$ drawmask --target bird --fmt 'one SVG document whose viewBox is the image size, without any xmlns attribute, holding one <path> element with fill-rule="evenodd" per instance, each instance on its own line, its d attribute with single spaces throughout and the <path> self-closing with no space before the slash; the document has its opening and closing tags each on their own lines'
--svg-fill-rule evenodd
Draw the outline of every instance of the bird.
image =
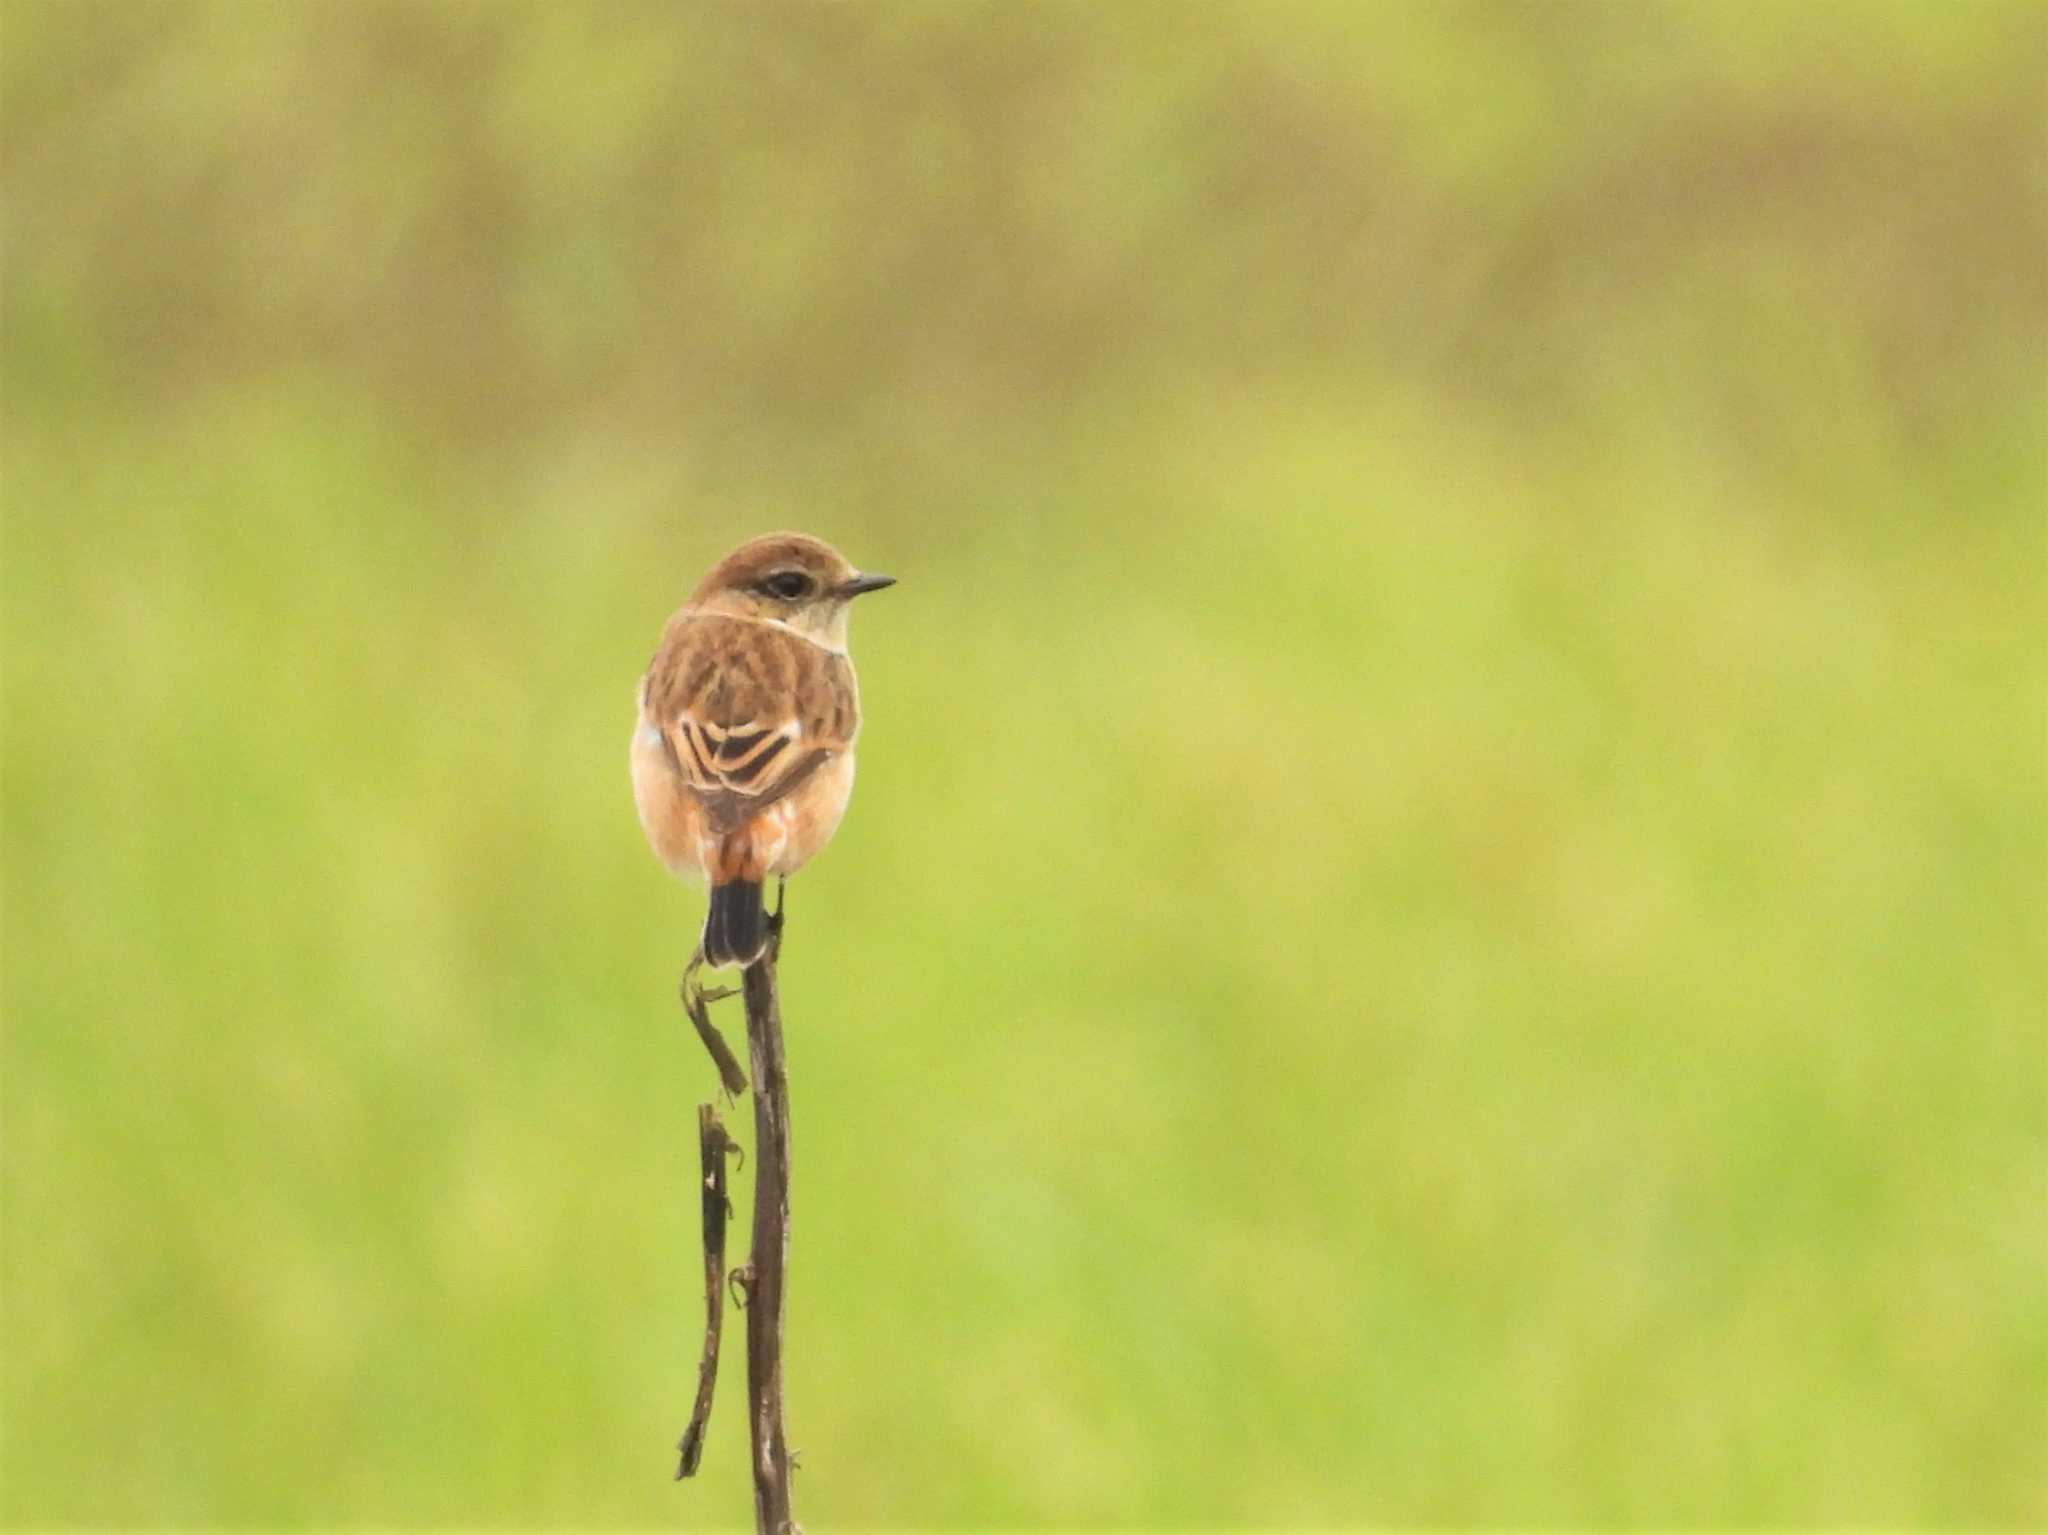
<svg viewBox="0 0 2048 1535">
<path fill-rule="evenodd" d="M 784 532 L 751 539 L 718 561 L 669 620 L 637 691 L 629 768 L 639 822 L 656 857 L 675 875 L 709 884 L 709 905 L 693 965 L 748 967 L 764 955 L 772 934 L 763 894 L 767 877 L 788 878 L 826 846 L 841 822 L 850 798 L 861 717 L 856 674 L 847 649 L 849 608 L 854 598 L 895 584 L 895 578 L 861 571 L 830 545 L 806 534 Z"/>
</svg>

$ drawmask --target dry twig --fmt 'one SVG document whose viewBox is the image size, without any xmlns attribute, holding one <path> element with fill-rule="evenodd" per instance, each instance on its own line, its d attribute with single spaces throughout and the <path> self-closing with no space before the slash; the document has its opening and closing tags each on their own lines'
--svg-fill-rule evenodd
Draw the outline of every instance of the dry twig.
<svg viewBox="0 0 2048 1535">
<path fill-rule="evenodd" d="M 746 1312 L 750 1443 L 754 1485 L 757 1535 L 784 1535 L 797 1529 L 791 1512 L 790 1461 L 784 1425 L 782 1358 L 785 1283 L 790 1220 L 787 1085 L 776 975 L 783 919 L 778 903 L 767 953 L 744 971 L 743 982 L 750 1060 L 754 1081 L 756 1183 Z"/>
<path fill-rule="evenodd" d="M 734 994 L 729 988 L 707 993 L 694 984 L 699 961 L 694 961 L 685 971 L 679 990 L 682 1005 L 716 1066 L 728 1097 L 735 1100 L 748 1089 L 747 1079 L 731 1049 L 709 1018 L 709 1003 Z"/>
<path fill-rule="evenodd" d="M 793 1466 L 784 1428 L 782 1365 L 785 1283 L 789 1234 L 789 1141 L 786 1074 L 776 973 L 782 933 L 782 911 L 778 900 L 766 953 L 743 972 L 743 994 L 754 1089 L 756 1174 L 751 1249 L 748 1262 L 725 1274 L 726 1151 L 736 1151 L 711 1104 L 699 1106 L 705 1259 L 706 1333 L 694 1411 L 680 1445 L 679 1478 L 693 1474 L 700 1463 L 715 1381 L 725 1286 L 729 1280 L 746 1314 L 750 1445 L 758 1535 L 801 1535 L 791 1511 L 790 1479 Z M 696 986 L 694 960 L 680 987 L 683 1005 L 718 1069 L 727 1092 L 735 1098 L 749 1087 L 747 1079 L 709 1016 L 709 1004 L 732 994 L 729 990 L 706 992 Z"/>
<path fill-rule="evenodd" d="M 721 1338 L 725 1280 L 724 1266 L 726 1227 L 730 1208 L 727 1192 L 726 1156 L 734 1148 L 713 1104 L 699 1105 L 702 1217 L 706 1319 L 697 1393 L 691 1417 L 679 1444 L 680 1460 L 676 1476 L 678 1480 L 693 1475 L 700 1464 L 716 1379 Z"/>
</svg>

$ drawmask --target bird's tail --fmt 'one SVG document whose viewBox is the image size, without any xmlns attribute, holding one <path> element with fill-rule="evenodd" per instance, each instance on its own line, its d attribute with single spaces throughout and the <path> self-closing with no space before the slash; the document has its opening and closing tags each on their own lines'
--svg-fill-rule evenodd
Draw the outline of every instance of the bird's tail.
<svg viewBox="0 0 2048 1535">
<path fill-rule="evenodd" d="M 705 963 L 711 966 L 748 965 L 761 957 L 767 947 L 768 927 L 760 880 L 740 879 L 713 885 L 702 940 Z"/>
</svg>

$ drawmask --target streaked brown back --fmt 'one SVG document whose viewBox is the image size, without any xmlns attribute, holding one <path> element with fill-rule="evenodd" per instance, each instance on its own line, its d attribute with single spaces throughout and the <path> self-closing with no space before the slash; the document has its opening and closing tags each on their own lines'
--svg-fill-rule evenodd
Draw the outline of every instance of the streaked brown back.
<svg viewBox="0 0 2048 1535">
<path fill-rule="evenodd" d="M 673 619 L 648 669 L 642 703 L 647 720 L 662 733 L 671 765 L 688 789 L 701 800 L 721 830 L 737 826 L 786 795 L 837 754 L 851 749 L 859 727 L 857 684 L 848 658 L 770 624 L 687 612 Z"/>
</svg>

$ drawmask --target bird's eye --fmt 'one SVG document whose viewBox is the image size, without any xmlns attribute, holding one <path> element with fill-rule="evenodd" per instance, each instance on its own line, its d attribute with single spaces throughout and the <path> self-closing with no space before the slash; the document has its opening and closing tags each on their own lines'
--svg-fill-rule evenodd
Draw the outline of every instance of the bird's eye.
<svg viewBox="0 0 2048 1535">
<path fill-rule="evenodd" d="M 812 587 L 811 579 L 799 571 L 780 571 L 770 575 L 763 580 L 762 587 L 770 595 L 780 599 L 793 601 L 808 595 Z"/>
</svg>

